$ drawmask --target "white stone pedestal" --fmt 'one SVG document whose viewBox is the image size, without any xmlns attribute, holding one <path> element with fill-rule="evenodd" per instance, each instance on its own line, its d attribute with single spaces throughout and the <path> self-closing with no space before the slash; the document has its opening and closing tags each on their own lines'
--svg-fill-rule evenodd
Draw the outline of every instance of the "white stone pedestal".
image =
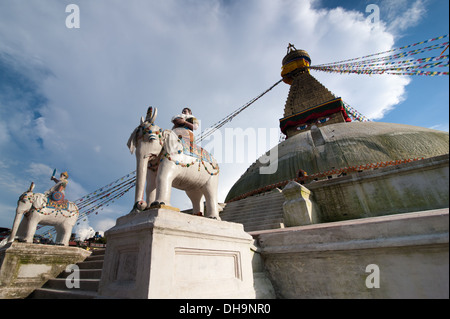
<svg viewBox="0 0 450 319">
<path fill-rule="evenodd" d="M 1 248 L 0 249 L 0 299 L 19 299 L 26 298 L 31 292 L 40 287 L 49 279 L 57 277 L 60 273 L 64 271 L 67 265 L 74 264 L 82 261 L 88 257 L 92 253 L 83 249 L 74 247 L 46 245 L 29 243 L 12 242 Z"/>
<path fill-rule="evenodd" d="M 243 231 L 242 225 L 185 214 L 162 208 L 139 212 L 133 212 L 118 219 L 115 226 L 105 233 L 108 240 L 99 292 L 100 297 L 113 298 L 140 298 L 144 299 L 155 298 L 255 298 L 250 249 L 253 237 Z"/>
</svg>

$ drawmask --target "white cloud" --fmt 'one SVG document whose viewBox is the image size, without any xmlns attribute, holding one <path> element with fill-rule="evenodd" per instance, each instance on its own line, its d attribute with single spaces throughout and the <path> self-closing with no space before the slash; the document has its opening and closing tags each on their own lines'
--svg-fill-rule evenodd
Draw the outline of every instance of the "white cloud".
<svg viewBox="0 0 450 319">
<path fill-rule="evenodd" d="M 78 240 L 83 241 L 92 237 L 95 235 L 95 230 L 89 225 L 89 221 L 86 217 L 84 219 L 78 222 L 73 229 L 72 232 L 75 233 L 75 236 Z"/>
<path fill-rule="evenodd" d="M 33 177 L 40 177 L 44 176 L 49 178 L 51 175 L 53 171 L 53 169 L 48 166 L 48 165 L 40 163 L 36 163 L 32 162 L 26 170 L 26 172 L 30 174 Z"/>
<path fill-rule="evenodd" d="M 70 178 L 70 174 L 69 176 L 69 181 L 67 185 L 66 194 L 66 198 L 72 201 L 74 201 L 82 197 L 87 194 L 88 194 L 88 192 L 82 185 Z"/>
<path fill-rule="evenodd" d="M 12 168 L 15 166 L 7 164 L 4 168 L 0 166 L 0 189 L 2 189 L 2 195 L 12 199 L 7 203 L 15 205 L 20 195 L 27 190 L 30 185 L 31 181 L 27 181 L 23 179 L 16 176 L 12 170 Z M 11 197 L 15 195 L 18 197 Z"/>
<path fill-rule="evenodd" d="M 98 221 L 95 225 L 95 230 L 99 232 L 99 233 L 103 233 L 114 226 L 115 226 L 116 220 L 111 218 L 102 218 L 102 219 Z"/>
<path fill-rule="evenodd" d="M 388 23 L 388 30 L 393 33 L 397 35 L 411 27 L 415 26 L 422 20 L 424 16 L 427 12 L 426 7 L 427 0 L 416 0 L 411 4 L 412 1 L 408 0 L 383 0 L 380 5 L 382 12 L 386 15 L 381 17 L 384 20 Z"/>
<path fill-rule="evenodd" d="M 447 124 L 437 124 L 435 125 L 434 125 L 428 128 L 430 128 L 431 129 L 443 131 L 449 132 L 449 125 Z"/>
</svg>

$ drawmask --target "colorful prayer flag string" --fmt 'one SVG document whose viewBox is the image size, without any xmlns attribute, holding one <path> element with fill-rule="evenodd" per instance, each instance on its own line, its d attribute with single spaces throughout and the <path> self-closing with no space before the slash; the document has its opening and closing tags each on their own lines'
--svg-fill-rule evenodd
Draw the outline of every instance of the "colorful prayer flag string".
<svg viewBox="0 0 450 319">
<path fill-rule="evenodd" d="M 77 225 L 86 218 L 93 213 L 97 214 L 116 200 L 124 195 L 135 186 L 136 177 L 135 176 L 136 171 L 134 171 L 124 176 L 109 184 L 98 189 L 93 192 L 86 195 L 75 201 L 79 209 L 79 216 L 77 221 Z M 48 235 L 56 234 L 56 231 L 53 227 L 44 231 L 43 236 Z M 37 230 L 44 227 L 49 227 L 38 225 Z"/>
<path fill-rule="evenodd" d="M 447 35 L 449 34 L 438 37 L 432 38 L 428 40 L 423 41 L 397 48 L 396 48 L 386 51 L 372 54 L 357 58 L 350 59 L 341 61 L 318 65 L 317 66 L 333 65 L 337 64 L 341 64 L 345 62 L 355 61 L 357 60 L 366 59 L 366 58 L 379 55 L 393 52 L 405 49 L 419 45 L 443 39 L 448 37 L 450 35 Z"/>
<path fill-rule="evenodd" d="M 369 55 L 359 58 L 352 59 L 331 63 L 314 66 L 310 66 L 310 69 L 329 73 L 350 74 L 360 74 L 373 75 L 377 74 L 404 75 L 408 76 L 412 75 L 435 76 L 449 75 L 449 71 L 444 71 L 440 68 L 448 68 L 449 64 L 449 55 L 443 55 L 444 51 L 438 56 L 428 56 L 415 59 L 404 59 L 407 57 L 415 56 L 428 53 L 434 50 L 441 50 L 444 48 L 448 48 L 449 42 L 445 42 L 411 50 L 407 52 L 400 52 L 392 55 L 380 56 L 381 55 L 417 46 L 434 41 L 440 40 L 449 37 L 446 35 L 424 41 L 383 52 Z M 422 71 L 422 69 L 433 69 L 428 71 Z M 367 58 L 377 56 L 378 57 L 369 59 Z"/>
</svg>

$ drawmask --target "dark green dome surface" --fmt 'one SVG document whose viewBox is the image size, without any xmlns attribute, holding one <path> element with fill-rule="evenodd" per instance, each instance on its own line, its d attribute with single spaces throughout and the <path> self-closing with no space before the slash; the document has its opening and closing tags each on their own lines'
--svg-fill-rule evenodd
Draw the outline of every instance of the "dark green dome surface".
<svg viewBox="0 0 450 319">
<path fill-rule="evenodd" d="M 421 158 L 427 158 L 442 155 L 449 153 L 449 134 L 446 132 L 408 125 L 376 122 L 353 122 L 349 123 L 340 123 L 323 126 L 319 128 L 315 127 L 308 131 L 302 132 L 279 144 L 270 152 L 278 151 L 278 166 L 275 174 L 260 174 L 260 169 L 262 165 L 258 160 L 250 166 L 247 170 L 233 186 L 226 197 L 226 202 L 251 191 L 276 183 L 296 178 L 299 169 L 306 171 L 309 175 L 335 169 L 388 161 Z"/>
</svg>

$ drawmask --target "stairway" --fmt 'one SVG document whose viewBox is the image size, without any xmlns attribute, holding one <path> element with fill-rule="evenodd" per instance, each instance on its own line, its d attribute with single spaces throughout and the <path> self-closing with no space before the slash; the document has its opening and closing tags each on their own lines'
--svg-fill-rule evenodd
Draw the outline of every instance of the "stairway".
<svg viewBox="0 0 450 319">
<path fill-rule="evenodd" d="M 64 271 L 56 278 L 48 280 L 42 287 L 37 289 L 26 298 L 29 299 L 92 299 L 97 297 L 97 293 L 102 271 L 105 249 L 95 249 L 90 256 L 86 258 L 83 262 L 77 264 L 80 272 L 80 277 L 79 288 L 68 288 L 66 284 L 66 279 L 69 275 L 73 276 L 73 272 L 66 272 Z"/>
<path fill-rule="evenodd" d="M 285 199 L 279 188 L 272 191 L 233 202 L 227 204 L 224 209 L 220 214 L 221 219 L 225 221 L 239 223 L 243 224 L 246 232 L 271 229 L 284 228 L 283 209 L 283 204 Z"/>
</svg>

